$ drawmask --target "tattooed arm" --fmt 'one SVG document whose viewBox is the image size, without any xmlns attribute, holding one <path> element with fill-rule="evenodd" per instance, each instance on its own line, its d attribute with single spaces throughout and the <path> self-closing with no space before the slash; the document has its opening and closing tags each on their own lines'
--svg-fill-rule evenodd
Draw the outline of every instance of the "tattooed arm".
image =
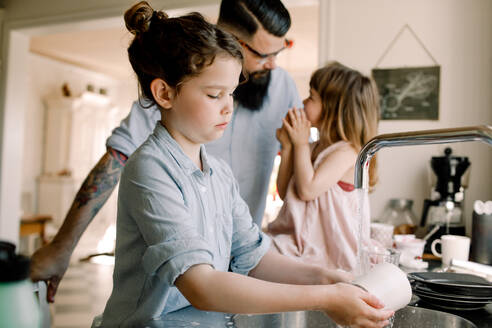
<svg viewBox="0 0 492 328">
<path fill-rule="evenodd" d="M 120 178 L 122 169 L 126 162 L 127 156 L 109 147 L 108 150 L 102 157 L 89 174 L 81 186 L 61 227 L 52 241 L 35 252 L 31 259 L 31 269 L 30 276 L 33 281 L 45 280 L 48 285 L 47 302 L 54 302 L 54 297 L 59 283 L 66 271 L 73 251 L 85 230 L 95 216 L 108 199 Z"/>
</svg>

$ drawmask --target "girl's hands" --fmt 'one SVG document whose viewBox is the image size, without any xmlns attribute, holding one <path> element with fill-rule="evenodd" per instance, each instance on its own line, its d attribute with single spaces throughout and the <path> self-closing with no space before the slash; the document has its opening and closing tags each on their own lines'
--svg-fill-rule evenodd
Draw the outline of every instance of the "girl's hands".
<svg viewBox="0 0 492 328">
<path fill-rule="evenodd" d="M 387 310 L 381 310 L 384 306 L 377 298 L 358 287 L 344 283 L 338 283 L 334 285 L 334 292 L 329 296 L 331 299 L 325 311 L 333 320 L 342 325 L 350 325 L 350 327 L 382 328 L 390 323 L 388 320 L 395 312 Z"/>
<path fill-rule="evenodd" d="M 280 143 L 282 147 L 282 149 L 287 149 L 291 147 L 292 146 L 287 130 L 286 131 L 285 126 L 283 123 L 282 127 L 277 129 L 276 132 L 276 137 L 277 139 Z"/>
<path fill-rule="evenodd" d="M 291 143 L 295 146 L 303 145 L 309 143 L 309 140 L 311 124 L 307 118 L 305 113 L 303 109 L 291 108 L 283 120 L 283 126 L 287 132 L 289 136 Z"/>
</svg>

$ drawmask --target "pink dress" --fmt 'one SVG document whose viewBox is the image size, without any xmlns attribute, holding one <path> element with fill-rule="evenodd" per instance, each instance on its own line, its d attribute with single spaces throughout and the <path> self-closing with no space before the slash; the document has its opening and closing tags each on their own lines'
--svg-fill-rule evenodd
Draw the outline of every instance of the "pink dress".
<svg viewBox="0 0 492 328">
<path fill-rule="evenodd" d="M 302 201 L 296 194 L 293 177 L 288 185 L 284 203 L 276 219 L 268 225 L 268 232 L 271 236 L 273 243 L 280 253 L 296 258 L 304 262 L 322 265 L 331 269 L 340 268 L 350 272 L 356 267 L 357 247 L 357 235 L 359 223 L 358 215 L 359 207 L 359 197 L 362 198 L 362 212 L 364 235 L 368 235 L 370 217 L 369 205 L 367 193 L 353 189 L 353 185 L 339 181 L 327 191 L 312 201 Z M 317 157 L 313 165 L 316 170 L 326 156 L 340 147 L 346 145 L 346 141 L 340 141 L 324 149 Z"/>
</svg>

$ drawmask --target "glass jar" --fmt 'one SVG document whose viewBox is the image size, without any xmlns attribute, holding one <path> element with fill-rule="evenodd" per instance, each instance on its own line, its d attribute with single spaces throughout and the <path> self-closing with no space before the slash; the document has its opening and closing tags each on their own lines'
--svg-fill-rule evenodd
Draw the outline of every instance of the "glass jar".
<svg viewBox="0 0 492 328">
<path fill-rule="evenodd" d="M 417 225 L 417 219 L 415 215 L 412 210 L 413 200 L 409 199 L 390 199 L 381 219 L 381 223 L 390 224 L 394 226 L 394 234 L 412 234 L 415 232 Z"/>
</svg>

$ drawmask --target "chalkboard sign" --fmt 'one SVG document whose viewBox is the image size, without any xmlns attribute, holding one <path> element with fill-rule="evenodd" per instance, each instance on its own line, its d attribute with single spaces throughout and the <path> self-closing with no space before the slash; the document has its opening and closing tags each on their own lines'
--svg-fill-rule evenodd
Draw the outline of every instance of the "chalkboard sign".
<svg viewBox="0 0 492 328">
<path fill-rule="evenodd" d="M 381 104 L 381 113 L 380 118 L 383 120 L 438 120 L 439 116 L 439 95 L 440 73 L 440 66 L 430 66 L 428 67 L 396 68 L 386 69 L 372 69 L 372 75 L 379 89 Z"/>
</svg>

